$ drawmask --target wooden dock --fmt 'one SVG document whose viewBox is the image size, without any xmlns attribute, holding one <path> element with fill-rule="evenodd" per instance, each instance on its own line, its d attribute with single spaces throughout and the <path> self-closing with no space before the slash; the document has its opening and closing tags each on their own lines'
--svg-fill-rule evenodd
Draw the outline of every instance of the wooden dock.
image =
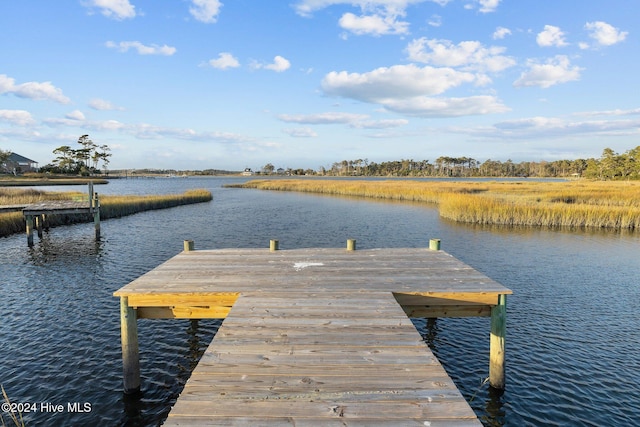
<svg viewBox="0 0 640 427">
<path fill-rule="evenodd" d="M 121 299 L 122 336 L 125 392 L 136 392 L 141 387 L 136 325 L 139 318 L 225 318 L 224 322 L 197 365 L 164 425 L 269 426 L 418 426 L 482 425 L 413 325 L 409 317 L 486 316 L 492 317 L 490 379 L 494 387 L 504 387 L 504 343 L 507 289 L 443 251 L 420 248 L 355 250 L 355 242 L 350 242 L 347 249 L 315 249 L 277 250 L 277 242 L 268 249 L 193 250 L 193 242 L 185 242 L 185 251 L 113 293 Z"/>
<path fill-rule="evenodd" d="M 36 229 L 39 237 L 43 238 L 43 229 L 48 229 L 48 217 L 52 215 L 79 214 L 89 214 L 93 216 L 96 240 L 100 237 L 100 204 L 98 194 L 93 191 L 93 185 L 91 182 L 88 187 L 88 198 L 84 200 L 70 200 L 48 201 L 37 203 L 26 204 L 4 205 L 0 206 L 0 213 L 17 212 L 22 212 L 25 219 L 25 226 L 28 246 L 33 246 L 34 242 L 33 237 L 33 230 Z"/>
</svg>

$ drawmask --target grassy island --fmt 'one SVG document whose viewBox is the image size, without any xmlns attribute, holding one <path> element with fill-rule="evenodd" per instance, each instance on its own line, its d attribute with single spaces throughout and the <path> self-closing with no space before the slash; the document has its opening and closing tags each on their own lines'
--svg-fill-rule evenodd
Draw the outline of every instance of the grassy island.
<svg viewBox="0 0 640 427">
<path fill-rule="evenodd" d="M 467 181 L 463 182 L 395 180 L 381 181 L 349 180 L 254 180 L 238 186 L 267 190 L 310 192 L 341 196 L 353 196 L 430 203 L 438 206 L 440 216 L 457 222 L 515 226 L 582 227 L 636 230 L 640 229 L 640 182 L 630 181 L 579 181 L 561 182 L 517 181 L 505 182 Z"/>
<path fill-rule="evenodd" d="M 117 196 L 113 195 L 100 195 L 100 215 L 102 219 L 116 218 L 148 210 L 161 209 L 190 204 L 205 202 L 212 200 L 212 195 L 209 191 L 201 189 L 187 191 L 181 194 L 153 195 L 140 196 L 136 195 Z M 34 189 L 26 189 L 4 188 L 0 187 L 0 205 L 16 205 L 36 203 L 46 201 L 73 200 L 87 200 L 87 194 L 78 192 L 46 192 Z M 14 233 L 25 231 L 25 222 L 21 212 L 12 212 L 8 213 L 0 213 L 0 238 Z M 58 215 L 50 217 L 50 226 L 80 222 L 85 222 L 92 220 L 84 215 Z"/>
</svg>

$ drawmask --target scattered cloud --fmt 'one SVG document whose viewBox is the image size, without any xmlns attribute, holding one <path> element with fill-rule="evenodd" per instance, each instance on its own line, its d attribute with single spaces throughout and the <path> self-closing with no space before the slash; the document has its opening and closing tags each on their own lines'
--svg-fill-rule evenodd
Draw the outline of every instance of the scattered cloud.
<svg viewBox="0 0 640 427">
<path fill-rule="evenodd" d="M 255 61 L 251 64 L 252 68 L 257 69 L 265 69 L 274 71 L 281 72 L 285 71 L 291 67 L 290 61 L 279 55 L 274 57 L 273 63 L 267 64 L 260 63 Z"/>
<path fill-rule="evenodd" d="M 79 110 L 75 110 L 65 115 L 66 118 L 72 120 L 80 121 L 84 121 L 86 118 L 84 114 Z"/>
<path fill-rule="evenodd" d="M 421 38 L 412 41 L 406 48 L 410 60 L 438 66 L 453 67 L 460 67 L 464 70 L 473 71 L 499 72 L 516 64 L 513 58 L 503 55 L 506 49 L 502 47 L 486 47 L 477 41 L 464 41 L 454 45 L 450 40 L 442 40 Z"/>
<path fill-rule="evenodd" d="M 193 6 L 189 8 L 189 11 L 194 18 L 198 21 L 205 23 L 215 23 L 220 12 L 220 10 L 223 5 L 219 0 L 192 0 L 192 4 Z"/>
<path fill-rule="evenodd" d="M 316 132 L 309 128 L 287 128 L 282 131 L 292 137 L 301 138 L 306 138 L 317 137 L 318 135 Z"/>
<path fill-rule="evenodd" d="M 392 111 L 406 115 L 427 118 L 433 118 L 456 117 L 474 115 L 481 115 L 508 112 L 510 109 L 504 105 L 494 96 L 476 96 L 456 98 L 438 98 L 422 96 L 403 100 L 389 100 L 383 104 L 386 109 Z"/>
<path fill-rule="evenodd" d="M 511 35 L 512 33 L 510 29 L 503 27 L 497 27 L 493 34 L 493 39 L 496 40 L 504 39 L 507 35 Z"/>
<path fill-rule="evenodd" d="M 324 113 L 310 114 L 306 115 L 302 114 L 296 115 L 282 114 L 277 116 L 278 119 L 285 122 L 303 124 L 347 124 L 368 119 L 368 115 L 352 113 L 328 112 Z"/>
<path fill-rule="evenodd" d="M 349 12 L 343 14 L 339 20 L 340 27 L 347 31 L 357 35 L 367 35 L 378 36 L 390 34 L 409 34 L 409 22 L 400 20 L 406 16 L 406 10 L 408 6 L 429 1 L 444 6 L 452 0 L 325 0 L 302 0 L 293 6 L 296 12 L 302 16 L 309 17 L 315 12 L 331 6 L 340 5 L 357 6 L 361 10 L 359 15 Z"/>
<path fill-rule="evenodd" d="M 8 122 L 13 125 L 22 126 L 29 126 L 35 124 L 35 120 L 33 118 L 30 113 L 24 110 L 10 110 L 2 109 L 0 112 L 0 121 Z"/>
<path fill-rule="evenodd" d="M 427 24 L 433 27 L 440 27 L 442 24 L 442 17 L 439 15 L 435 14 L 430 17 L 430 18 L 427 22 Z"/>
<path fill-rule="evenodd" d="M 230 68 L 236 68 L 240 66 L 239 62 L 231 53 L 227 52 L 220 52 L 217 59 L 212 59 L 208 61 L 208 65 L 214 68 L 224 70 Z"/>
<path fill-rule="evenodd" d="M 599 120 L 573 121 L 560 118 L 538 116 L 500 122 L 493 125 L 480 128 L 464 128 L 448 129 L 453 132 L 468 134 L 477 137 L 508 139 L 568 138 L 567 137 L 587 135 L 594 136 L 606 136 L 639 135 L 640 120 Z"/>
<path fill-rule="evenodd" d="M 171 47 L 167 45 L 160 46 L 155 44 L 149 45 L 145 45 L 138 41 L 125 41 L 118 43 L 111 41 L 107 41 L 104 46 L 124 53 L 131 49 L 135 49 L 139 55 L 158 55 L 171 56 L 176 53 L 177 49 L 175 47 Z"/>
<path fill-rule="evenodd" d="M 103 111 L 108 111 L 125 110 L 121 107 L 119 107 L 108 101 L 99 98 L 95 98 L 90 100 L 88 106 L 94 110 Z"/>
<path fill-rule="evenodd" d="M 563 31 L 558 27 L 550 25 L 545 25 L 543 31 L 538 34 L 536 40 L 538 45 L 542 47 L 561 47 L 569 45 L 565 40 L 565 35 Z"/>
<path fill-rule="evenodd" d="M 384 129 L 395 128 L 407 125 L 409 121 L 405 119 L 387 119 L 385 120 L 371 120 L 357 121 L 352 123 L 351 122 L 349 126 L 353 128 L 364 129 Z"/>
<path fill-rule="evenodd" d="M 480 5 L 479 11 L 483 13 L 487 13 L 494 12 L 497 8 L 501 0 L 477 0 Z"/>
<path fill-rule="evenodd" d="M 528 87 L 537 86 L 543 88 L 548 88 L 557 84 L 580 80 L 580 74 L 583 69 L 576 66 L 571 66 L 569 58 L 564 55 L 558 55 L 549 59 L 544 63 L 540 63 L 534 60 L 529 60 L 528 65 L 529 69 L 521 74 L 520 78 L 514 82 L 514 86 L 519 87 Z"/>
<path fill-rule="evenodd" d="M 18 97 L 36 100 L 49 100 L 63 104 L 67 104 L 71 102 L 69 98 L 63 95 L 62 89 L 57 88 L 50 82 L 29 82 L 16 85 L 15 79 L 11 78 L 4 74 L 0 74 L 0 95 L 5 94 L 12 94 Z"/>
<path fill-rule="evenodd" d="M 589 22 L 585 24 L 585 29 L 589 32 L 589 36 L 595 41 L 598 46 L 610 46 L 621 42 L 625 40 L 628 32 L 619 30 L 619 29 L 603 21 L 596 21 L 594 22 Z"/>
<path fill-rule="evenodd" d="M 457 71 L 451 68 L 436 68 L 428 66 L 420 67 L 412 64 L 387 67 L 382 67 L 366 73 L 331 72 L 325 76 L 321 84 L 322 90 L 328 95 L 354 99 L 365 102 L 382 103 L 389 99 L 410 98 L 421 95 L 434 95 L 443 93 L 447 90 L 465 83 L 469 83 L 475 81 L 475 76 L 470 73 Z"/>
<path fill-rule="evenodd" d="M 378 14 L 357 16 L 352 13 L 345 13 L 339 20 L 340 27 L 356 35 L 369 35 L 378 36 L 388 34 L 407 34 L 409 26 L 408 22 L 398 20 L 398 16 L 393 14 L 386 14 L 382 15 Z"/>
<path fill-rule="evenodd" d="M 575 113 L 575 115 L 582 116 L 619 116 L 636 115 L 640 115 L 640 107 L 635 109 L 625 110 L 620 109 L 612 110 L 599 111 L 585 112 Z"/>
<path fill-rule="evenodd" d="M 91 8 L 98 8 L 104 16 L 118 20 L 134 18 L 136 15 L 135 7 L 127 0 L 89 0 L 84 2 L 84 5 Z"/>
</svg>

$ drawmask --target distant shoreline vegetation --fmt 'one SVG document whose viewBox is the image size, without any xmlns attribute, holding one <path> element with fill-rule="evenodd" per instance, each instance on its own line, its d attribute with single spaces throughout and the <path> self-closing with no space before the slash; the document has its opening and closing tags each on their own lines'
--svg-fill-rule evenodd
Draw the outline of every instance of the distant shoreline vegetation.
<svg viewBox="0 0 640 427">
<path fill-rule="evenodd" d="M 476 182 L 429 181 L 393 180 L 389 181 L 339 180 L 255 180 L 242 184 L 228 186 L 266 190 L 308 192 L 339 196 L 352 196 L 436 204 L 441 217 L 461 223 L 489 225 L 558 227 L 597 228 L 620 230 L 640 230 L 640 181 L 592 182 L 582 180 L 566 182 Z"/>
<path fill-rule="evenodd" d="M 119 196 L 113 195 L 100 195 L 100 213 L 101 219 L 116 218 L 149 210 L 162 209 L 189 204 L 207 202 L 213 199 L 211 192 L 203 189 L 188 190 L 181 194 L 153 195 L 140 196 L 134 195 Z M 57 200 L 82 200 L 87 198 L 87 194 L 78 192 L 48 192 L 32 189 L 24 189 L 4 188 L 0 187 L 0 205 L 11 205 L 26 204 Z M 0 238 L 8 235 L 25 231 L 25 222 L 22 212 L 12 212 L 8 213 L 0 213 Z M 94 220 L 88 215 L 54 215 L 49 218 L 50 226 L 88 222 Z"/>
<path fill-rule="evenodd" d="M 316 171 L 309 169 L 277 169 L 269 162 L 257 174 L 343 176 L 426 177 L 527 177 L 550 178 L 581 178 L 605 180 L 619 180 L 640 179 L 640 146 L 620 154 L 609 148 L 605 148 L 600 158 L 548 161 L 525 161 L 517 163 L 511 160 L 501 161 L 491 159 L 481 162 L 470 157 L 458 157 L 440 156 L 432 163 L 428 160 L 405 159 L 378 163 L 366 159 L 344 160 L 332 164 L 329 168 L 321 167 Z"/>
</svg>

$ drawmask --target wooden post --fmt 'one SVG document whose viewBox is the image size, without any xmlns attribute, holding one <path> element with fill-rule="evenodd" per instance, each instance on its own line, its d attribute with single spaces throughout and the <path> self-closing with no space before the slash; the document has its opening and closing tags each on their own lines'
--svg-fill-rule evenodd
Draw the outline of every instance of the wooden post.
<svg viewBox="0 0 640 427">
<path fill-rule="evenodd" d="M 140 371 L 137 326 L 137 315 L 136 310 L 128 305 L 128 297 L 122 295 L 120 308 L 121 320 L 121 336 L 123 364 L 123 382 L 125 394 L 137 394 L 140 390 Z"/>
<path fill-rule="evenodd" d="M 505 385 L 505 346 L 506 324 L 506 295 L 499 295 L 497 305 L 493 306 L 491 310 L 491 326 L 490 349 L 489 381 L 491 386 L 497 389 L 504 389 Z"/>
<path fill-rule="evenodd" d="M 270 250 L 271 252 L 278 251 L 279 249 L 279 242 L 277 239 L 274 239 L 270 240 Z"/>
<path fill-rule="evenodd" d="M 356 249 L 356 240 L 354 239 L 348 239 L 347 242 L 347 251 L 355 251 Z"/>
<path fill-rule="evenodd" d="M 183 246 L 185 252 L 189 252 L 194 250 L 194 241 L 192 240 L 184 240 Z"/>
<path fill-rule="evenodd" d="M 34 219 L 35 219 L 35 225 L 37 232 L 38 237 L 41 239 L 43 238 L 43 216 L 42 214 L 40 215 L 36 215 Z"/>
<path fill-rule="evenodd" d="M 439 239 L 430 239 L 429 245 L 429 249 L 432 250 L 440 250 L 441 246 L 441 240 Z"/>
<path fill-rule="evenodd" d="M 98 239 L 100 238 L 100 205 L 98 193 L 96 192 L 93 196 L 91 203 L 92 210 L 94 219 L 95 234 L 95 238 Z M 91 185 L 91 191 L 92 189 L 92 183 Z"/>
<path fill-rule="evenodd" d="M 27 240 L 28 246 L 33 246 L 34 242 L 33 241 L 33 221 L 34 223 L 33 215 L 26 215 L 26 228 Z"/>
<path fill-rule="evenodd" d="M 94 195 L 93 182 L 91 181 L 89 181 L 88 186 L 88 193 L 89 203 L 91 207 L 94 198 Z"/>
</svg>

